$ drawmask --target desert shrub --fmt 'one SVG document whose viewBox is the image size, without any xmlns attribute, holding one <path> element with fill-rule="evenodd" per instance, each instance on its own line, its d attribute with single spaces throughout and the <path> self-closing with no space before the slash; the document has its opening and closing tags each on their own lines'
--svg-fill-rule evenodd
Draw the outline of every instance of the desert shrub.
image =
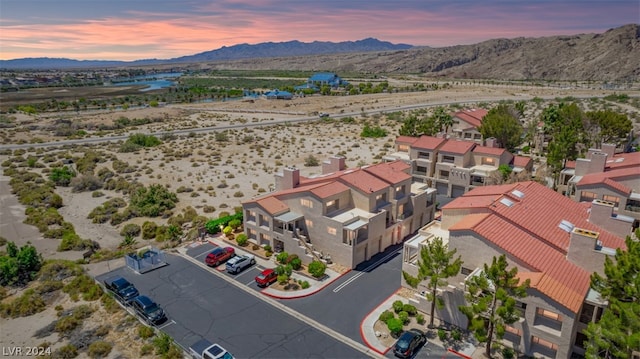
<svg viewBox="0 0 640 359">
<path fill-rule="evenodd" d="M 86 301 L 93 301 L 99 299 L 103 293 L 102 289 L 91 277 L 86 274 L 82 274 L 77 276 L 63 288 L 63 291 L 71 296 L 72 299 L 82 295 L 82 298 Z"/>
<path fill-rule="evenodd" d="M 66 166 L 61 167 L 57 167 L 52 169 L 49 175 L 49 179 L 53 182 L 58 186 L 68 186 L 71 182 L 72 178 L 76 176 L 76 173 L 70 168 Z"/>
<path fill-rule="evenodd" d="M 53 280 L 58 281 L 74 276 L 80 275 L 83 271 L 82 267 L 76 263 L 68 260 L 47 260 L 43 265 L 40 270 L 38 274 L 40 281 L 46 281 Z"/>
<path fill-rule="evenodd" d="M 303 289 L 306 289 L 310 287 L 310 283 L 309 282 L 305 280 L 305 282 L 304 280 L 301 284 L 301 288 Z"/>
<path fill-rule="evenodd" d="M 62 288 L 64 285 L 62 281 L 55 281 L 49 280 L 47 281 L 41 281 L 37 287 L 35 287 L 35 289 L 37 293 L 42 295 L 43 294 L 51 293 Z"/>
<path fill-rule="evenodd" d="M 301 259 L 296 256 L 296 257 L 291 260 L 289 264 L 291 264 L 291 265 L 294 270 L 298 270 L 302 267 L 302 263 Z"/>
<path fill-rule="evenodd" d="M 277 280 L 279 284 L 283 285 L 289 282 L 289 276 L 285 274 L 281 274 L 277 276 Z"/>
<path fill-rule="evenodd" d="M 312 167 L 319 166 L 320 162 L 319 161 L 315 156 L 311 155 L 308 155 L 304 160 L 304 166 L 307 167 Z"/>
<path fill-rule="evenodd" d="M 206 213 L 211 213 L 215 212 L 216 208 L 213 206 L 209 205 L 205 205 L 203 208 L 203 212 Z"/>
<path fill-rule="evenodd" d="M 136 188 L 131 195 L 130 206 L 134 212 L 142 216 L 156 217 L 164 212 L 173 208 L 178 200 L 176 194 L 169 191 L 163 186 L 155 184 L 157 185 L 152 185 L 147 188 L 142 186 Z"/>
<path fill-rule="evenodd" d="M 149 221 L 145 221 L 142 226 L 142 238 L 145 239 L 153 239 L 156 235 L 157 228 L 157 224 L 155 222 Z"/>
<path fill-rule="evenodd" d="M 63 233 L 61 241 L 57 249 L 59 251 L 76 250 L 80 250 L 84 249 L 89 246 L 87 242 L 83 240 L 80 236 L 75 233 L 75 231 L 70 231 L 68 230 Z"/>
<path fill-rule="evenodd" d="M 362 131 L 360 136 L 363 137 L 378 138 L 387 136 L 387 131 L 384 129 L 378 126 L 374 127 L 368 126 L 370 125 L 365 125 Z"/>
<path fill-rule="evenodd" d="M 438 337 L 441 341 L 446 341 L 447 337 L 448 336 L 446 331 L 443 329 L 438 329 L 437 333 Z"/>
<path fill-rule="evenodd" d="M 268 252 L 272 250 L 272 247 L 270 245 L 266 245 L 262 248 L 264 248 L 264 250 Z"/>
<path fill-rule="evenodd" d="M 402 301 L 398 300 L 395 300 L 392 305 L 393 309 L 396 314 L 401 312 L 403 310 L 404 304 Z"/>
<path fill-rule="evenodd" d="M 423 325 L 424 325 L 426 321 L 423 315 L 421 314 L 417 314 L 416 316 L 416 320 L 418 324 Z"/>
<path fill-rule="evenodd" d="M 398 318 L 402 321 L 403 325 L 407 325 L 409 322 L 409 315 L 406 311 L 402 311 L 398 313 Z"/>
<path fill-rule="evenodd" d="M 280 252 L 276 257 L 276 259 L 279 263 L 283 264 L 286 264 L 287 262 L 286 261 L 289 255 L 287 252 L 283 251 L 284 252 Z"/>
<path fill-rule="evenodd" d="M 92 175 L 83 175 L 74 178 L 69 182 L 73 192 L 94 191 L 98 189 L 102 188 L 103 184 L 102 180 L 96 176 Z"/>
<path fill-rule="evenodd" d="M 273 253 L 272 251 L 265 251 L 265 256 L 267 257 L 271 257 Z"/>
<path fill-rule="evenodd" d="M 77 328 L 81 323 L 82 322 L 73 316 L 62 316 L 61 318 L 57 320 L 55 326 L 55 330 L 56 332 L 65 334 L 70 332 Z"/>
<path fill-rule="evenodd" d="M 65 359 L 69 359 L 74 358 L 78 356 L 78 352 L 76 347 L 72 344 L 68 344 L 61 347 L 54 352 L 53 351 L 52 357 L 54 358 Z"/>
<path fill-rule="evenodd" d="M 143 356 L 149 355 L 153 353 L 154 347 L 152 344 L 148 343 L 147 343 L 143 345 L 142 346 L 140 349 L 140 355 Z"/>
<path fill-rule="evenodd" d="M 27 289 L 23 294 L 12 301 L 8 303 L 0 303 L 0 315 L 3 317 L 9 317 L 13 318 L 30 316 L 46 309 L 46 304 L 40 294 L 33 289 Z"/>
<path fill-rule="evenodd" d="M 142 147 L 154 147 L 162 143 L 162 141 L 156 137 L 152 135 L 138 134 L 133 134 L 122 144 L 120 148 L 120 152 L 134 152 L 138 150 Z"/>
<path fill-rule="evenodd" d="M 236 241 L 239 246 L 244 246 L 247 244 L 248 240 L 248 238 L 246 234 L 242 233 L 236 237 Z"/>
<path fill-rule="evenodd" d="M 413 316 L 417 315 L 417 311 L 416 307 L 410 304 L 404 304 L 402 310 L 408 313 L 408 315 Z"/>
<path fill-rule="evenodd" d="M 505 359 L 511 359 L 515 357 L 515 353 L 513 349 L 508 347 L 504 347 L 502 350 L 502 358 Z"/>
<path fill-rule="evenodd" d="M 228 225 L 234 230 L 235 230 L 241 226 L 242 225 L 242 221 L 238 219 L 233 219 L 229 221 Z"/>
<path fill-rule="evenodd" d="M 121 237 L 122 236 L 127 236 L 136 237 L 140 235 L 141 231 L 141 227 L 138 225 L 133 223 L 129 223 L 124 226 L 120 232 Z"/>
<path fill-rule="evenodd" d="M 112 296 L 107 293 L 103 293 L 103 294 L 100 299 L 103 307 L 108 313 L 113 313 L 117 312 L 120 308 L 120 307 L 113 296 Z"/>
<path fill-rule="evenodd" d="M 98 340 L 94 342 L 89 345 L 88 350 L 88 355 L 92 358 L 102 358 L 106 357 L 110 353 L 113 345 L 107 342 Z"/>
<path fill-rule="evenodd" d="M 393 312 L 389 311 L 390 310 L 385 310 L 385 311 L 381 313 L 378 319 L 380 321 L 384 323 L 385 323 L 390 319 L 395 317 Z"/>
<path fill-rule="evenodd" d="M 325 264 L 319 261 L 315 260 L 309 264 L 308 269 L 309 273 L 316 278 L 320 278 L 321 277 L 325 274 L 326 266 Z"/>
<path fill-rule="evenodd" d="M 147 339 L 152 337 L 155 335 L 155 331 L 150 327 L 143 325 L 139 325 L 137 331 L 139 337 L 143 339 Z"/>
<path fill-rule="evenodd" d="M 193 192 L 193 188 L 189 187 L 181 186 L 176 189 L 176 193 L 182 193 L 189 192 Z"/>
<path fill-rule="evenodd" d="M 155 338 L 154 337 L 153 344 L 155 348 L 155 353 L 159 355 L 162 355 L 168 353 L 172 343 L 172 340 L 170 336 L 164 333 L 162 333 Z"/>
<path fill-rule="evenodd" d="M 454 329 L 451 334 L 453 339 L 457 341 L 461 340 L 462 336 L 462 334 L 459 330 L 455 329 Z"/>
<path fill-rule="evenodd" d="M 95 191 L 91 193 L 93 198 L 103 197 L 105 194 L 101 191 Z"/>
<path fill-rule="evenodd" d="M 18 248 L 13 241 L 6 244 L 6 254 L 0 255 L 0 285 L 25 284 L 33 279 L 42 266 L 43 260 L 42 256 L 37 251 L 35 247 L 29 243 Z"/>
<path fill-rule="evenodd" d="M 242 197 L 244 196 L 243 192 L 239 191 L 237 191 L 232 195 L 237 198 Z"/>
<path fill-rule="evenodd" d="M 397 337 L 398 336 L 402 333 L 403 329 L 403 324 L 401 320 L 397 318 L 390 318 L 386 323 L 388 329 L 393 337 Z"/>
</svg>

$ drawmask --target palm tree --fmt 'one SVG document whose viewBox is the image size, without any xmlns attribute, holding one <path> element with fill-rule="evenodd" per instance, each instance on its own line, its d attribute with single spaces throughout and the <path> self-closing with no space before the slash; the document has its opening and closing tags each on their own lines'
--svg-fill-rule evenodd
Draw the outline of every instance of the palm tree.
<svg viewBox="0 0 640 359">
<path fill-rule="evenodd" d="M 447 133 L 449 128 L 453 125 L 453 120 L 452 116 L 448 113 L 444 107 L 437 107 L 434 112 L 433 117 L 438 125 L 441 132 L 444 128 L 444 132 Z"/>
</svg>

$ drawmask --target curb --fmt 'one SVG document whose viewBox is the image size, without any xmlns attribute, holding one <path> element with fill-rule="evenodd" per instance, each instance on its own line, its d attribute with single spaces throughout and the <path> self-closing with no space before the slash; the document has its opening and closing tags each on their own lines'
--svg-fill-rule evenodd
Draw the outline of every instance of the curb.
<svg viewBox="0 0 640 359">
<path fill-rule="evenodd" d="M 260 293 L 270 297 L 283 300 L 290 299 L 297 299 L 307 297 L 317 293 L 324 289 L 326 287 L 330 285 L 337 280 L 351 271 L 351 268 L 349 270 L 341 274 L 325 284 L 321 287 L 316 290 L 306 293 L 298 295 L 290 296 L 279 296 L 279 294 L 266 292 L 270 288 L 266 288 L 260 291 Z"/>
<path fill-rule="evenodd" d="M 467 359 L 472 359 L 472 357 L 466 355 L 458 352 L 450 348 L 447 348 L 447 351 L 462 358 Z"/>
<path fill-rule="evenodd" d="M 374 312 L 382 306 L 382 304 L 386 302 L 400 291 L 401 288 L 399 288 L 381 302 L 362 319 L 360 326 L 360 333 L 364 343 L 372 350 L 384 356 L 392 347 L 387 347 L 385 351 L 381 351 L 377 349 L 368 341 L 366 336 L 364 333 L 364 323 L 372 314 Z"/>
</svg>

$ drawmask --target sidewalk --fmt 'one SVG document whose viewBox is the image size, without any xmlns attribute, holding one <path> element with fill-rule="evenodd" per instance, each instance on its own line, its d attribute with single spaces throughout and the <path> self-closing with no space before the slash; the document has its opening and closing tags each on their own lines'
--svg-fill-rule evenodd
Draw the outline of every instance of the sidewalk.
<svg viewBox="0 0 640 359">
<path fill-rule="evenodd" d="M 289 291 L 281 290 L 269 286 L 262 290 L 261 293 L 279 299 L 292 299 L 305 297 L 316 293 L 323 289 L 348 272 L 340 273 L 328 267 L 325 272 L 325 276 L 320 280 L 294 272 L 290 279 L 307 281 L 310 285 L 309 288 Z M 240 247 L 231 245 L 228 241 L 225 241 L 218 236 L 208 236 L 207 241 L 212 244 L 223 247 L 232 246 L 235 250 L 237 254 L 253 254 L 248 251 L 244 250 Z M 264 268 L 275 268 L 278 264 L 275 259 L 275 255 L 273 255 L 268 260 L 255 255 L 256 264 Z"/>
</svg>

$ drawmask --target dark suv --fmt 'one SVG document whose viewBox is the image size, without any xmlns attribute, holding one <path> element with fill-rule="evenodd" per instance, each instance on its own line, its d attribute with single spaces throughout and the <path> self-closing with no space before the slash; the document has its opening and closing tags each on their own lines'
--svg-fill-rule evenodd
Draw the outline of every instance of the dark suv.
<svg viewBox="0 0 640 359">
<path fill-rule="evenodd" d="M 132 306 L 135 311 L 149 324 L 155 325 L 165 321 L 166 320 L 166 316 L 162 308 L 147 296 L 142 295 L 135 298 L 132 302 Z"/>
<path fill-rule="evenodd" d="M 427 340 L 425 334 L 421 331 L 417 329 L 411 329 L 403 333 L 395 344 L 393 349 L 395 356 L 402 358 L 408 358 L 413 357 L 416 352 L 423 346 L 426 344 Z"/>
<path fill-rule="evenodd" d="M 104 281 L 105 286 L 109 291 L 113 292 L 116 298 L 120 301 L 125 304 L 130 304 L 133 299 L 137 297 L 139 293 L 135 286 L 122 277 L 116 277 Z"/>
</svg>

